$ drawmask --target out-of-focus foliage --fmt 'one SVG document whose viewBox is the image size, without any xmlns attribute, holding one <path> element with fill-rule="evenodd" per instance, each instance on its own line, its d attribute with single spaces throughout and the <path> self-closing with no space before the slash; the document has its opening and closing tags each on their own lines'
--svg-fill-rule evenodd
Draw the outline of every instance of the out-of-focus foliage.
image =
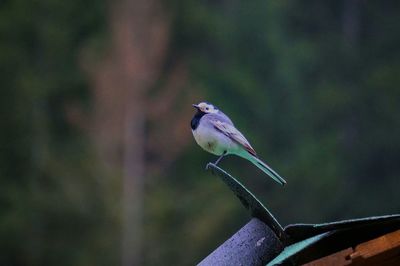
<svg viewBox="0 0 400 266">
<path fill-rule="evenodd" d="M 1 80 L 0 181 L 0 265 L 112 265 L 118 256 L 117 228 L 111 188 L 101 171 L 101 167 L 82 129 L 70 124 L 81 116 L 75 110 L 78 105 L 85 109 L 90 108 L 90 100 L 86 81 L 78 66 L 80 50 L 94 38 L 98 38 L 105 26 L 104 3 L 97 1 L 1 1 L 0 6 L 0 72 Z"/>
<path fill-rule="evenodd" d="M 287 179 L 288 185 L 284 188 L 277 185 L 245 161 L 234 157 L 223 159 L 222 166 L 245 183 L 270 209 L 281 223 L 308 222 L 316 223 L 333 220 L 399 212 L 400 109 L 400 32 L 398 18 L 400 3 L 349 0 L 339 1 L 215 1 L 175 0 L 163 6 L 170 16 L 172 27 L 165 72 L 175 57 L 184 58 L 191 78 L 191 92 L 217 105 L 234 120 L 237 127 L 245 134 L 262 158 Z M 1 79 L 0 182 L 0 265 L 114 265 L 120 261 L 120 172 L 106 171 L 89 132 L 88 114 L 92 108 L 90 89 L 79 63 L 85 53 L 107 45 L 107 9 L 113 4 L 95 1 L 15 1 L 0 2 L 0 75 Z M 201 150 L 193 141 L 167 170 L 146 178 L 143 263 L 147 265 L 186 265 L 195 264 L 245 223 L 248 215 L 232 194 L 218 179 L 203 170 L 206 163 L 215 158 Z M 182 112 L 193 113 L 190 104 Z M 151 130 L 157 130 L 157 123 L 153 121 Z M 188 120 L 187 135 L 191 134 Z M 162 119 L 175 114 L 167 113 Z"/>
</svg>

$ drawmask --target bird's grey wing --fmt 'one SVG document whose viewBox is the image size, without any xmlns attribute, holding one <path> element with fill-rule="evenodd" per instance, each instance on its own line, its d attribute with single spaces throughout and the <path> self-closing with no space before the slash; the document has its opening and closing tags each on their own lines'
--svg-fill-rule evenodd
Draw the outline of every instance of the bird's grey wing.
<svg viewBox="0 0 400 266">
<path fill-rule="evenodd" d="M 218 111 L 218 113 L 210 113 L 203 116 L 207 118 L 207 120 L 215 120 L 226 123 L 226 124 L 233 125 L 233 123 L 228 116 L 223 113 L 224 112 Z"/>
<path fill-rule="evenodd" d="M 223 113 L 222 111 L 218 111 L 218 113 L 216 115 L 221 122 L 226 122 L 228 124 L 233 125 L 233 123 L 228 116 Z"/>
<path fill-rule="evenodd" d="M 217 119 L 210 119 L 210 123 L 219 131 L 240 145 L 244 148 L 252 155 L 257 157 L 257 155 L 255 151 L 247 140 L 240 131 L 236 129 L 233 125 L 219 120 Z"/>
</svg>

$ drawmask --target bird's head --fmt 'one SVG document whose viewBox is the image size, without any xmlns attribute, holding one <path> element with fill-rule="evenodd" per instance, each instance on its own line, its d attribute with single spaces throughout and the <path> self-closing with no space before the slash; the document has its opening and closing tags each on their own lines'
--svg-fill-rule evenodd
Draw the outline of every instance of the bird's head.
<svg viewBox="0 0 400 266">
<path fill-rule="evenodd" d="M 203 113 L 218 113 L 218 109 L 213 105 L 209 103 L 205 102 L 201 102 L 198 104 L 191 105 L 199 111 Z"/>
</svg>

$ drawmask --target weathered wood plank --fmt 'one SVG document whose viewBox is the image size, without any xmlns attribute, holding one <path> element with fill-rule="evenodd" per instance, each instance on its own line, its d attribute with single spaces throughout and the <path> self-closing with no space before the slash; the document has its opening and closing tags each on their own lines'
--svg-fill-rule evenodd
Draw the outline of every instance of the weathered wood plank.
<svg viewBox="0 0 400 266">
<path fill-rule="evenodd" d="M 306 264 L 303 265 L 306 266 L 331 266 L 346 265 L 350 265 L 351 261 L 347 259 L 346 258 L 351 255 L 354 251 L 353 248 L 346 248 L 348 249 L 343 250 L 325 257 L 315 260 Z"/>
<path fill-rule="evenodd" d="M 354 266 L 359 265 L 359 266 L 378 265 L 400 265 L 400 230 L 398 230 L 357 245 L 354 249 L 350 247 L 330 255 L 308 263 L 304 266 L 335 266 L 350 265 Z"/>
</svg>

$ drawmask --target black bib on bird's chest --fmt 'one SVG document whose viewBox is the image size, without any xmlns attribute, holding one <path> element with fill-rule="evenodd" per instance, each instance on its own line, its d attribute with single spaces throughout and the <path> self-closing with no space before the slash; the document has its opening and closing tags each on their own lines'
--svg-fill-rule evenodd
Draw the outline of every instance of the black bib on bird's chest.
<svg viewBox="0 0 400 266">
<path fill-rule="evenodd" d="M 191 126 L 192 130 L 195 130 L 198 126 L 200 122 L 200 120 L 206 113 L 199 111 L 194 115 L 194 116 L 191 121 Z"/>
</svg>

